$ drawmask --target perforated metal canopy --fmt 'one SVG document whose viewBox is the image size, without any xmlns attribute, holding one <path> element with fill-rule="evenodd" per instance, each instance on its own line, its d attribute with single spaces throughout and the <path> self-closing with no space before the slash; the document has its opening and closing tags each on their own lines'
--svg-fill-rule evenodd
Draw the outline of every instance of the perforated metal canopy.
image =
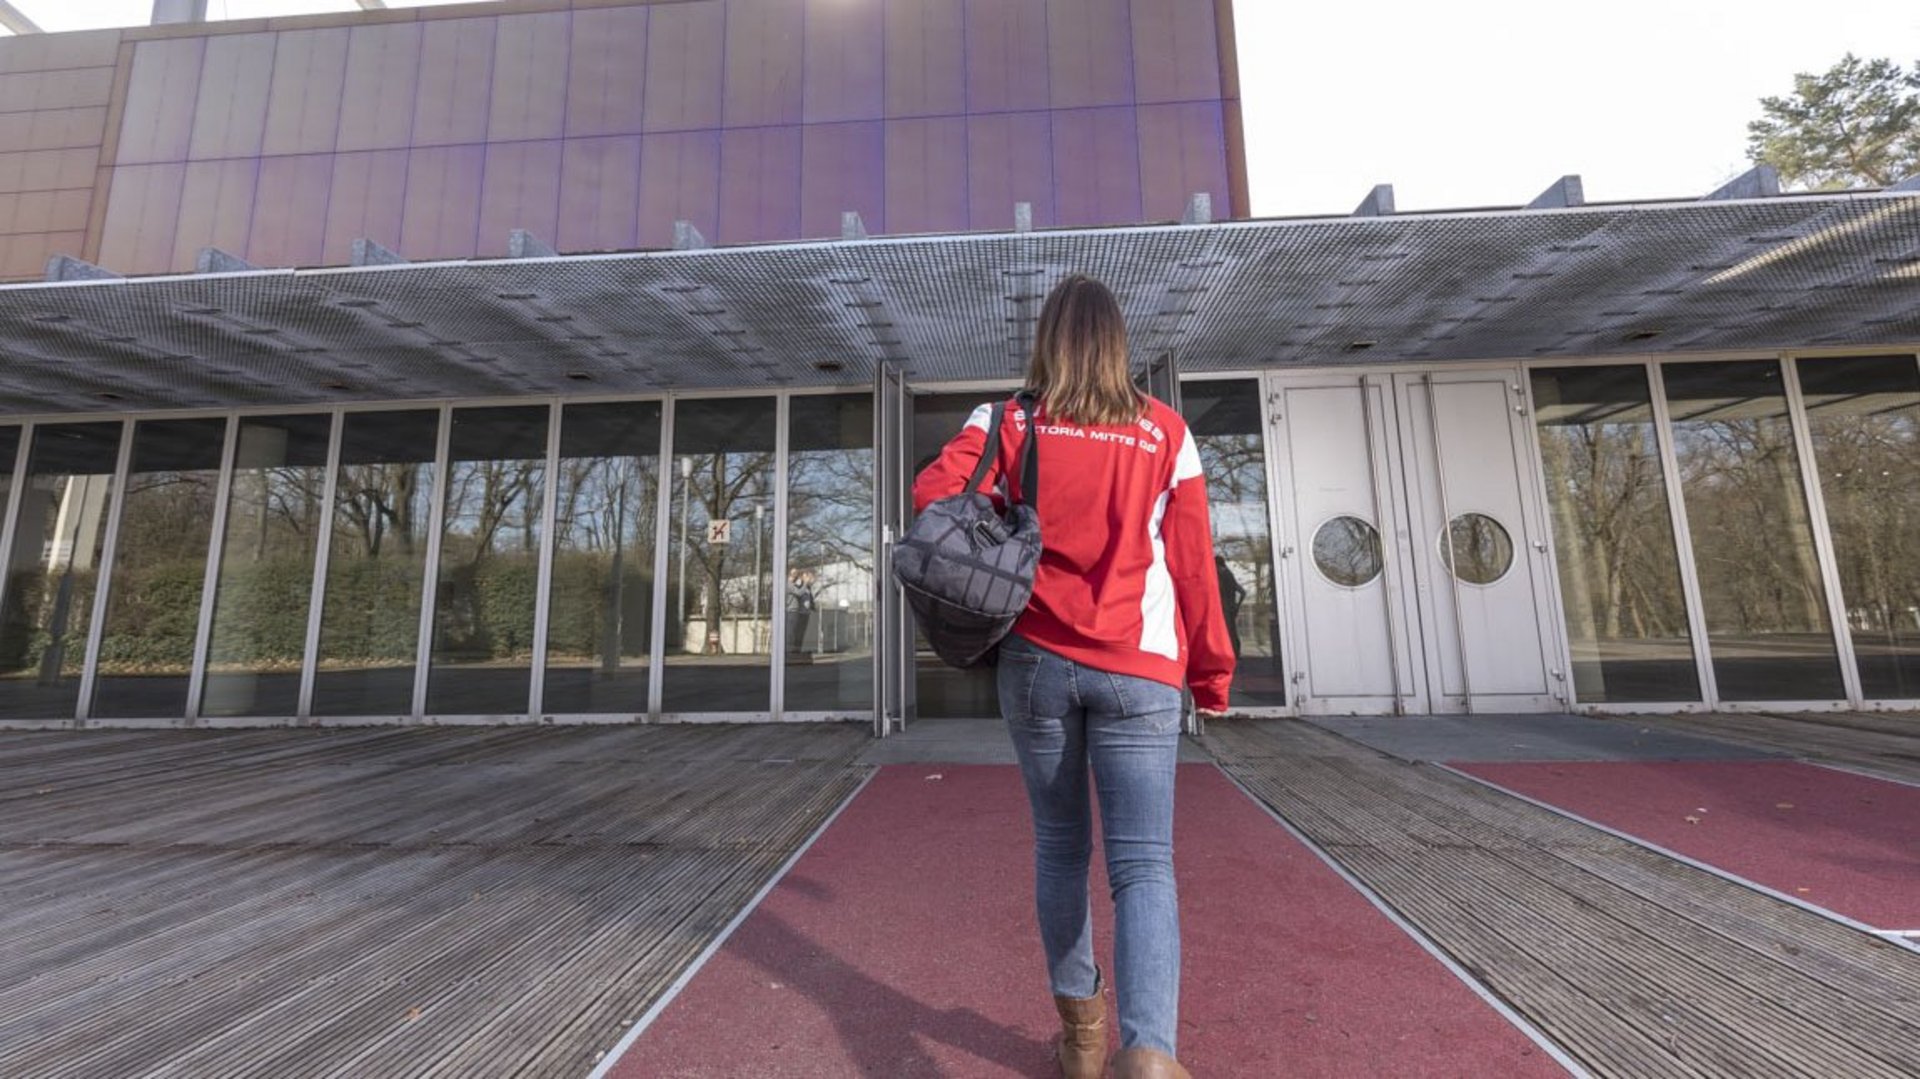
<svg viewBox="0 0 1920 1079">
<path fill-rule="evenodd" d="M 749 247 L 0 286 L 0 412 L 20 414 L 866 383 L 878 361 L 898 361 L 916 382 L 1006 378 L 1022 369 L 1040 299 L 1061 274 L 1082 270 L 1107 280 L 1122 297 L 1139 363 L 1172 349 L 1185 372 L 1401 361 L 1446 361 L 1846 346 L 1906 346 L 1920 341 L 1920 191 L 1714 201 L 881 239 Z"/>
</svg>

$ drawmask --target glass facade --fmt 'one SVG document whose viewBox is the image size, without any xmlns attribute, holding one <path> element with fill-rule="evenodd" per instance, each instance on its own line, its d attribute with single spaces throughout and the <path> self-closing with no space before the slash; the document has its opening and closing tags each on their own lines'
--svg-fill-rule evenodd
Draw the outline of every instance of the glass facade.
<svg viewBox="0 0 1920 1079">
<path fill-rule="evenodd" d="M 7 718 L 356 717 L 571 715 L 863 715 L 873 709 L 876 613 L 874 399 L 870 393 L 830 393 L 0 425 L 0 506 L 13 514 L 0 607 L 0 715 Z M 1889 357 L 1538 366 L 1526 372 L 1577 705 L 1849 700 L 1920 700 L 1920 358 Z M 1260 379 L 1189 381 L 1182 397 L 1208 482 L 1221 588 L 1239 661 L 1232 703 L 1251 709 L 1289 705 Z M 1534 543 L 1466 507 L 1425 537 L 1462 589 L 1507 579 Z M 1394 541 L 1357 516 L 1333 516 L 1300 539 L 1310 572 L 1343 589 L 1372 587 L 1395 558 Z M 992 672 L 947 669 L 919 646 L 912 719 L 996 715 Z M 919 471 L 992 390 L 916 395 L 905 455 Z"/>
<path fill-rule="evenodd" d="M 76 714 L 112 497 L 112 487 L 124 424 L 117 422 L 42 425 L 33 431 L 6 573 L 4 608 L 0 613 L 0 715 L 17 718 L 71 718 Z"/>
<path fill-rule="evenodd" d="M 757 713 L 770 709 L 775 515 L 777 400 L 770 397 L 680 401 L 675 410 L 671 478 L 667 647 L 663 674 L 662 711 L 668 713 Z"/>
<path fill-rule="evenodd" d="M 431 516 L 440 414 L 436 409 L 349 413 L 344 420 L 333 502 L 328 559 L 312 708 L 314 715 L 411 715 L 420 636 L 420 613 L 431 534 Z"/>
<path fill-rule="evenodd" d="M 244 417 L 239 422 L 212 619 L 201 714 L 209 716 L 282 716 L 296 714 L 307 635 L 315 564 L 324 501 L 327 457 L 334 418 L 324 414 Z"/>
<path fill-rule="evenodd" d="M 1801 360 L 1797 364 L 1817 475 L 1834 551 L 1862 693 L 1868 699 L 1920 700 L 1920 366 L 1913 355 Z"/>
<path fill-rule="evenodd" d="M 1260 382 L 1249 380 L 1189 382 L 1182 386 L 1182 409 L 1198 448 L 1207 484 L 1222 600 L 1238 660 L 1230 700 L 1235 706 L 1285 706 L 1288 690 L 1280 648 L 1279 612 L 1272 552 L 1266 442 L 1262 420 Z"/>
<path fill-rule="evenodd" d="M 865 394 L 795 397 L 790 404 L 788 475 L 788 548 L 784 603 L 785 659 L 785 708 L 792 711 L 864 712 L 873 707 L 874 565 L 873 555 L 874 503 L 873 398 Z"/>
<path fill-rule="evenodd" d="M 1780 362 L 1764 360 L 1666 365 L 1662 371 L 1718 695 L 1727 701 L 1822 700 L 1845 697 Z"/>
<path fill-rule="evenodd" d="M 1531 373 L 1537 437 L 1543 464 L 1571 657 L 1575 699 L 1579 702 L 1687 702 L 1701 699 L 1698 672 L 1693 651 L 1646 368 L 1637 364 L 1536 369 Z"/>
<path fill-rule="evenodd" d="M 662 408 L 659 402 L 573 404 L 563 408 L 558 466 L 553 479 L 556 495 L 543 713 L 645 713 L 648 709 Z"/>
<path fill-rule="evenodd" d="M 142 421 L 134 426 L 131 458 L 125 483 L 101 637 L 92 716 L 106 718 L 163 718 L 182 714 L 187 702 L 227 420 L 221 419 Z"/>
<path fill-rule="evenodd" d="M 529 701 L 545 490 L 549 409 L 545 406 L 455 409 L 452 413 L 435 601 L 435 616 L 426 708 L 428 714 L 524 713 Z"/>
</svg>

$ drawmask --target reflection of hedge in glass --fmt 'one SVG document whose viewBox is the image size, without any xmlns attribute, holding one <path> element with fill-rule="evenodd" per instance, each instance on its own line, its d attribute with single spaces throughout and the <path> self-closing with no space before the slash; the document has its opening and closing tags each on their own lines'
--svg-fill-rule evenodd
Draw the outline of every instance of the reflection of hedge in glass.
<svg viewBox="0 0 1920 1079">
<path fill-rule="evenodd" d="M 493 557 L 455 566 L 442 574 L 437 602 L 439 614 L 439 634 L 435 650 L 444 661 L 471 662 L 531 656 L 537 581 L 537 563 L 531 556 L 522 558 Z"/>
<path fill-rule="evenodd" d="M 110 673 L 183 673 L 190 669 L 198 619 L 205 556 L 200 559 L 181 559 L 164 562 L 123 564 L 116 570 L 112 586 L 116 597 L 109 626 L 100 643 L 100 668 Z"/>
<path fill-rule="evenodd" d="M 651 636 L 651 557 L 644 552 L 630 556 L 617 583 L 611 577 L 611 557 L 597 551 L 556 552 L 554 561 L 548 642 L 550 662 L 566 660 L 601 660 L 610 640 L 623 658 L 644 659 L 649 655 Z"/>
<path fill-rule="evenodd" d="M 412 560 L 352 558 L 333 562 L 329 569 L 323 637 L 328 662 L 377 662 L 410 663 L 415 661 L 419 627 L 420 580 L 418 563 Z"/>
<path fill-rule="evenodd" d="M 52 638 L 47 622 L 62 583 L 59 578 L 43 578 L 37 571 L 16 575 L 9 584 L 7 602 L 9 608 L 7 624 L 0 628 L 0 671 L 17 672 L 20 677 L 36 677 Z M 88 622 L 97 576 L 92 571 L 75 571 L 67 582 L 68 606 L 60 668 L 61 674 L 78 675 L 84 664 Z"/>
<path fill-rule="evenodd" d="M 312 561 L 304 553 L 294 556 L 228 564 L 220 585 L 220 613 L 210 650 L 210 665 L 217 670 L 224 665 L 244 665 L 251 668 L 297 667 L 301 659 L 307 626 L 307 603 L 311 587 Z"/>
</svg>

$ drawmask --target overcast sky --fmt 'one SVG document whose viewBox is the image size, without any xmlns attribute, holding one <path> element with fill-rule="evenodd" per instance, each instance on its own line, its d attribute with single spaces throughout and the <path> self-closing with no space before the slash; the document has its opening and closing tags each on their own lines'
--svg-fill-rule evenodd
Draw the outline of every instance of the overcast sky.
<svg viewBox="0 0 1920 1079">
<path fill-rule="evenodd" d="M 1920 0 L 1616 0 L 1578 5 L 1526 0 L 1371 0 L 1367 3 L 1235 0 L 1254 214 L 1261 216 L 1349 212 L 1375 183 L 1393 182 L 1400 210 L 1525 203 L 1564 173 L 1582 174 L 1589 200 L 1701 195 L 1745 169 L 1745 129 L 1764 95 L 1789 93 L 1794 72 L 1824 70 L 1847 51 L 1920 63 Z M 12 0 L 47 30 L 146 22 L 152 0 Z M 213 17 L 239 17 L 354 8 L 353 0 L 208 0 Z M 453 0 L 388 0 L 394 6 Z"/>
</svg>

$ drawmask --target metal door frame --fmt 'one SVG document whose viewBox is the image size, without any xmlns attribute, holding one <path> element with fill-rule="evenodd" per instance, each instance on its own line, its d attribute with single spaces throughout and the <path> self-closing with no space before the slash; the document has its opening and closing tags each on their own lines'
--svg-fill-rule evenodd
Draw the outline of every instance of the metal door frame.
<svg viewBox="0 0 1920 1079">
<path fill-rule="evenodd" d="M 892 580 L 891 561 L 894 546 L 905 523 L 910 480 L 906 475 L 911 397 L 901 365 L 883 361 L 875 367 L 874 448 L 876 473 L 874 487 L 874 599 L 875 615 L 873 727 L 877 738 L 905 729 L 911 700 L 911 626 L 902 589 Z"/>
</svg>

